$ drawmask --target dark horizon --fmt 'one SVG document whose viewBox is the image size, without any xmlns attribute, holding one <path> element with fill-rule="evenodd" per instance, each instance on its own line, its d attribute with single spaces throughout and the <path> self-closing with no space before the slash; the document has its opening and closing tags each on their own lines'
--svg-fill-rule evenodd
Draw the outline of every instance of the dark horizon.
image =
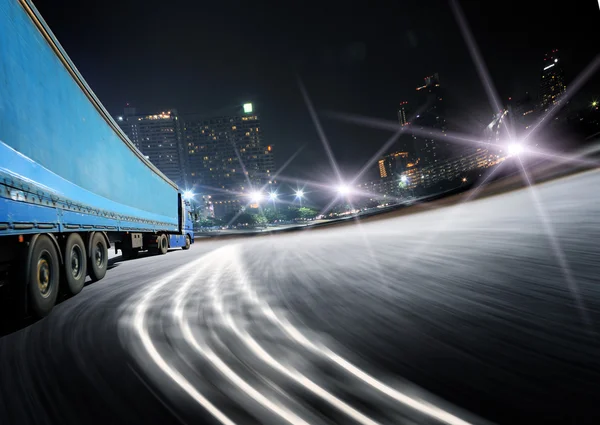
<svg viewBox="0 0 600 425">
<path fill-rule="evenodd" d="M 141 111 L 157 111 L 175 107 L 180 114 L 218 115 L 219 111 L 251 101 L 261 117 L 266 142 L 277 147 L 276 160 L 279 167 L 301 146 L 307 146 L 284 174 L 304 178 L 332 176 L 330 167 L 299 90 L 297 77 L 303 81 L 318 111 L 330 110 L 396 120 L 396 107 L 402 101 L 415 102 L 416 89 L 427 75 L 438 72 L 449 99 L 449 122 L 466 130 L 482 128 L 488 122 L 492 112 L 448 1 L 407 2 L 390 6 L 353 7 L 340 3 L 330 3 L 317 11 L 307 7 L 286 8 L 276 3 L 255 4 L 239 3 L 200 5 L 183 2 L 123 1 L 117 6 L 69 0 L 39 0 L 34 2 L 63 46 L 92 88 L 111 113 L 119 115 L 127 102 Z M 501 98 L 519 97 L 527 91 L 537 96 L 543 54 L 555 47 L 560 50 L 568 84 L 598 53 L 594 43 L 594 20 L 598 5 L 593 1 L 558 13 L 540 1 L 526 6 L 515 1 L 501 3 L 491 12 L 475 1 L 462 1 L 461 5 Z M 392 134 L 342 123 L 322 117 L 322 121 L 337 160 L 345 174 L 353 174 Z M 582 104 L 598 93 L 598 77 L 584 87 L 574 101 Z"/>
</svg>

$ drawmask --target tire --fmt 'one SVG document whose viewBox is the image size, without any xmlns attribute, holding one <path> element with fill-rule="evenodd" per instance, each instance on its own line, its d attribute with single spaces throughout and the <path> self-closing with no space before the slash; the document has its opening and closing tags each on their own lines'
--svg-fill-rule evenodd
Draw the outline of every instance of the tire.
<svg viewBox="0 0 600 425">
<path fill-rule="evenodd" d="M 157 244 L 158 246 L 157 250 L 159 255 L 163 255 L 167 253 L 168 249 L 168 240 L 166 235 L 160 235 L 157 240 Z"/>
<path fill-rule="evenodd" d="M 87 256 L 84 242 L 80 235 L 76 233 L 73 233 L 68 236 L 65 247 L 64 254 L 64 263 L 63 267 L 65 279 L 67 285 L 66 289 L 70 295 L 76 295 L 83 289 L 87 273 Z"/>
<path fill-rule="evenodd" d="M 55 304 L 59 289 L 60 271 L 60 267 L 58 253 L 52 240 L 47 235 L 40 235 L 35 241 L 27 260 L 27 271 L 26 269 L 28 300 L 30 309 L 32 314 L 39 318 L 47 316 L 52 310 Z"/>
<path fill-rule="evenodd" d="M 188 250 L 190 247 L 191 243 L 189 235 L 186 235 L 185 238 L 186 241 L 185 246 L 182 247 L 182 250 Z"/>
<path fill-rule="evenodd" d="M 93 283 L 104 277 L 106 273 L 108 264 L 108 248 L 104 236 L 100 233 L 94 233 L 90 246 L 91 246 L 88 268 L 90 277 Z"/>
</svg>

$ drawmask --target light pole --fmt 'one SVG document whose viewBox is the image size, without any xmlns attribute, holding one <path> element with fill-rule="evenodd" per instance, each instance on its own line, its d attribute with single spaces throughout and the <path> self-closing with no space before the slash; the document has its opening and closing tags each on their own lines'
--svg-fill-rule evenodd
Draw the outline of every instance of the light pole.
<svg viewBox="0 0 600 425">
<path fill-rule="evenodd" d="M 301 206 L 302 204 L 302 200 L 304 196 L 304 191 L 301 189 L 299 189 L 295 191 L 295 200 L 296 198 L 299 202 Z"/>
</svg>

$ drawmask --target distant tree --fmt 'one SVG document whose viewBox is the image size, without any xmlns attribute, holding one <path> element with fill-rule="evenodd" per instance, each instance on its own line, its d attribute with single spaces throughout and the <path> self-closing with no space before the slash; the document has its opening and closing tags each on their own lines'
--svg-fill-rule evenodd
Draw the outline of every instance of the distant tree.
<svg viewBox="0 0 600 425">
<path fill-rule="evenodd" d="M 254 217 L 254 225 L 257 227 L 264 227 L 267 225 L 268 221 L 264 214 L 257 214 L 252 216 Z"/>
<path fill-rule="evenodd" d="M 208 227 L 219 226 L 223 225 L 223 220 L 213 217 L 201 217 L 196 221 L 196 225 L 200 227 Z"/>
<path fill-rule="evenodd" d="M 267 221 L 267 222 L 272 223 L 278 220 L 279 220 L 283 219 L 283 215 L 280 212 L 273 208 L 265 208 L 264 210 L 263 208 L 263 213 Z"/>
<path fill-rule="evenodd" d="M 350 210 L 352 208 L 351 207 L 348 203 L 344 203 L 342 202 L 333 206 L 333 207 L 331 210 L 332 213 L 337 213 L 337 214 L 345 212 Z"/>
<path fill-rule="evenodd" d="M 237 225 L 240 224 L 246 224 L 250 226 L 254 225 L 256 221 L 256 216 L 255 214 L 251 214 L 247 212 L 241 212 L 243 213 L 239 214 L 237 218 L 235 219 L 233 224 Z"/>
<path fill-rule="evenodd" d="M 200 227 L 211 227 L 215 225 L 213 220 L 210 218 L 206 217 L 202 217 L 195 223 Z"/>
<path fill-rule="evenodd" d="M 223 220 L 225 224 L 233 224 L 232 222 L 235 218 L 238 213 L 234 211 L 230 211 L 224 215 Z"/>
<path fill-rule="evenodd" d="M 245 211 L 243 212 L 230 212 L 226 214 L 223 221 L 227 224 L 235 226 L 241 224 L 254 225 L 255 221 L 255 215 Z"/>
<path fill-rule="evenodd" d="M 379 202 L 375 200 L 368 200 L 364 203 L 364 207 L 367 208 L 376 208 L 379 204 Z"/>
<path fill-rule="evenodd" d="M 289 207 L 282 212 L 282 213 L 285 219 L 288 220 L 294 220 L 300 217 L 299 208 L 295 207 Z"/>
<path fill-rule="evenodd" d="M 298 211 L 299 217 L 305 219 L 313 219 L 317 216 L 317 211 L 311 208 L 305 207 L 301 207 Z"/>
</svg>

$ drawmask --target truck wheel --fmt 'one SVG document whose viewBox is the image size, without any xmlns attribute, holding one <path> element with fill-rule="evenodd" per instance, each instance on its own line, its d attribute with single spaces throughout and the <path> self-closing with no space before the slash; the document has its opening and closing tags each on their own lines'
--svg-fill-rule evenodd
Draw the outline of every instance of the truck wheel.
<svg viewBox="0 0 600 425">
<path fill-rule="evenodd" d="M 190 247 L 191 243 L 189 235 L 186 235 L 185 238 L 185 246 L 182 247 L 182 250 L 188 250 Z"/>
<path fill-rule="evenodd" d="M 163 255 L 167 253 L 168 249 L 168 240 L 166 235 L 160 235 L 157 241 L 158 247 L 158 253 L 159 255 Z"/>
<path fill-rule="evenodd" d="M 106 242 L 102 234 L 100 233 L 95 233 L 92 238 L 91 249 L 89 260 L 89 274 L 92 282 L 96 282 L 104 277 L 106 273 L 108 264 L 108 250 Z"/>
<path fill-rule="evenodd" d="M 87 273 L 87 259 L 85 247 L 83 240 L 80 235 L 76 233 L 71 233 L 67 239 L 65 247 L 64 264 L 64 268 L 68 292 L 72 295 L 76 295 L 83 289 Z"/>
<path fill-rule="evenodd" d="M 57 251 L 53 243 L 47 235 L 40 235 L 35 241 L 30 253 L 27 264 L 27 285 L 29 304 L 33 314 L 38 317 L 45 317 L 50 313 L 55 303 L 58 294 L 60 269 Z"/>
</svg>

